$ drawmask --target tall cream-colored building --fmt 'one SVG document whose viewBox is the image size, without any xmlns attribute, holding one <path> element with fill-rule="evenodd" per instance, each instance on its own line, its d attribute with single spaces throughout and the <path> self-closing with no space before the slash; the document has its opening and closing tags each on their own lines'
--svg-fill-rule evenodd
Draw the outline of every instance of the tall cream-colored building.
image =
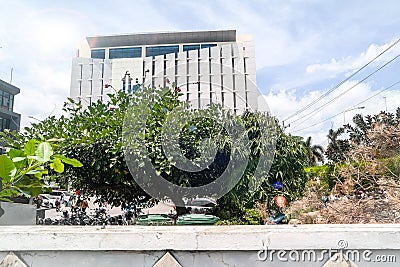
<svg viewBox="0 0 400 267">
<path fill-rule="evenodd" d="M 72 67 L 70 96 L 75 99 L 83 99 L 82 104 L 87 105 L 99 99 L 106 101 L 109 93 L 113 92 L 112 88 L 104 85 L 110 84 L 113 88 L 127 92 L 133 92 L 138 89 L 141 84 L 150 85 L 156 87 L 175 83 L 183 92 L 182 100 L 190 102 L 194 108 L 201 108 L 213 101 L 220 103 L 225 107 L 240 113 L 249 107 L 256 108 L 258 93 L 256 86 L 256 71 L 254 45 L 251 35 L 237 35 L 235 30 L 216 31 L 170 32 L 87 37 L 87 43 L 78 50 L 77 57 L 73 59 Z"/>
</svg>

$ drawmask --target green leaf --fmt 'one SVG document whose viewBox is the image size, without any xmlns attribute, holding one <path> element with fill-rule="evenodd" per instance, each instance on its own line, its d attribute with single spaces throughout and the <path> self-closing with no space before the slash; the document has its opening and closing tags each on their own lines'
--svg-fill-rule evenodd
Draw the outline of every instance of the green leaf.
<svg viewBox="0 0 400 267">
<path fill-rule="evenodd" d="M 22 167 L 26 167 L 28 163 L 27 162 L 24 152 L 21 150 L 11 149 L 8 153 L 9 156 L 15 164 L 15 167 L 19 169 Z"/>
<path fill-rule="evenodd" d="M 34 175 L 42 172 L 42 170 L 32 170 L 26 173 L 28 175 Z"/>
<path fill-rule="evenodd" d="M 72 159 L 64 156 L 62 155 L 57 155 L 59 154 L 55 155 L 54 154 L 54 158 L 59 159 L 66 164 L 71 165 L 73 167 L 82 167 L 83 165 L 80 161 L 76 159 Z"/>
<path fill-rule="evenodd" d="M 56 158 L 51 164 L 50 162 L 50 167 L 55 171 L 59 173 L 63 173 L 64 171 L 64 165 L 61 160 L 62 159 Z"/>
<path fill-rule="evenodd" d="M 28 195 L 29 196 L 35 196 L 40 194 L 41 192 L 42 194 L 42 189 L 43 189 L 42 185 L 38 184 L 33 184 L 35 185 L 26 185 L 19 187 L 20 190 L 24 192 L 24 194 Z"/>
<path fill-rule="evenodd" d="M 16 157 L 23 157 L 25 156 L 24 151 L 15 149 L 11 149 L 8 153 L 9 157 L 12 159 Z"/>
<path fill-rule="evenodd" d="M 32 139 L 30 140 L 26 143 L 26 144 L 24 148 L 24 151 L 25 155 L 30 156 L 31 156 L 35 155 L 36 149 L 36 141 Z"/>
<path fill-rule="evenodd" d="M 0 177 L 2 178 L 3 182 L 3 184 L 10 181 L 12 177 L 12 173 L 15 168 L 15 166 L 13 162 L 8 156 L 4 155 L 0 155 Z"/>
<path fill-rule="evenodd" d="M 39 157 L 37 156 L 27 156 L 28 159 L 33 159 L 39 161 Z"/>
<path fill-rule="evenodd" d="M 42 179 L 43 174 L 44 175 L 48 175 L 48 171 L 46 170 L 45 170 L 41 171 L 41 172 L 34 175 L 36 177 L 34 178 Z"/>
<path fill-rule="evenodd" d="M 50 158 L 53 154 L 53 150 L 49 142 L 43 142 L 39 144 L 37 149 L 36 152 L 36 156 L 38 156 L 38 160 L 41 162 L 46 162 L 50 160 Z"/>
<path fill-rule="evenodd" d="M 14 162 L 18 162 L 22 161 L 26 159 L 26 157 L 16 157 L 12 158 L 13 163 Z"/>
</svg>

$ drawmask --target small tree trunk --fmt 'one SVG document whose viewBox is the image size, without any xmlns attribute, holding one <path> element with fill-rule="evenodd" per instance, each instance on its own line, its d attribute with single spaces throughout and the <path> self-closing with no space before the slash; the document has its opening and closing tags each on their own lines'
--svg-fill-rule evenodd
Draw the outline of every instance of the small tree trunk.
<svg viewBox="0 0 400 267">
<path fill-rule="evenodd" d="M 182 199 L 171 197 L 172 202 L 175 204 L 176 212 L 176 214 L 174 218 L 173 217 L 174 222 L 174 226 L 176 223 L 176 218 L 177 220 L 178 216 L 183 215 L 188 213 L 188 210 L 186 208 L 184 203 Z"/>
</svg>

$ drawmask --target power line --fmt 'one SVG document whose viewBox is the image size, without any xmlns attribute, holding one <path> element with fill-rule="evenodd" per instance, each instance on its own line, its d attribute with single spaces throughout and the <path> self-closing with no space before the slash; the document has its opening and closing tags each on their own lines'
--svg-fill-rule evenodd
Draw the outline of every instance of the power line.
<svg viewBox="0 0 400 267">
<path fill-rule="evenodd" d="M 309 104 L 297 111 L 293 114 L 289 116 L 285 119 L 282 121 L 286 121 L 295 116 L 301 113 L 305 110 L 312 106 L 328 95 L 332 92 L 340 87 L 340 86 L 360 72 L 377 59 L 381 56 L 400 42 L 400 38 L 399 38 L 391 45 L 379 54 L 374 58 L 364 65 L 359 69 L 351 75 L 333 87 L 316 99 Z"/>
<path fill-rule="evenodd" d="M 357 107 L 378 95 L 390 89 L 395 86 L 395 85 L 400 84 L 400 80 L 385 88 L 366 99 L 346 109 L 351 109 Z M 336 114 L 330 117 L 319 122 L 315 123 L 311 125 L 294 131 L 290 131 L 293 133 L 308 129 L 317 125 L 321 124 L 334 118 L 342 114 L 343 114 L 344 111 L 341 112 Z"/>
<path fill-rule="evenodd" d="M 360 84 L 379 71 L 400 57 L 400 54 L 399 54 L 393 58 L 389 61 L 387 62 L 376 70 L 371 73 L 361 80 L 354 85 L 349 88 L 337 96 L 333 98 L 329 101 L 317 108 L 303 116 L 295 120 L 290 122 L 290 124 L 292 124 L 304 118 L 304 120 L 300 122 L 297 126 L 293 127 L 295 128 L 299 126 L 313 114 L 321 110 L 348 92 L 353 89 Z"/>
</svg>

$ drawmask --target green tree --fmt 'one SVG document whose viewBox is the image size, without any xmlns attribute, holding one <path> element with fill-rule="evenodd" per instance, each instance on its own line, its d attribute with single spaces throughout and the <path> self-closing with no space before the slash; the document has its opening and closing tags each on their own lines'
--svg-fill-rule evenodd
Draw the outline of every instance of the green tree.
<svg viewBox="0 0 400 267">
<path fill-rule="evenodd" d="M 326 155 L 328 160 L 334 163 L 336 163 L 343 162 L 346 158 L 346 156 L 350 149 L 350 144 L 349 140 L 346 139 L 342 140 L 337 138 L 344 133 L 345 129 L 341 127 L 337 130 L 330 129 L 328 135 L 327 134 L 328 140 L 328 145 L 324 155 Z"/>
<path fill-rule="evenodd" d="M 67 167 L 62 175 L 63 179 L 70 181 L 74 187 L 87 194 L 93 193 L 114 205 L 143 202 L 152 202 L 152 198 L 136 183 L 135 179 L 147 179 L 147 163 L 140 158 L 148 158 L 150 163 L 163 178 L 177 185 L 192 186 L 204 185 L 214 181 L 225 170 L 232 156 L 236 151 L 239 159 L 249 158 L 244 175 L 230 193 L 219 200 L 220 208 L 218 214 L 227 219 L 230 215 L 240 218 L 244 208 L 252 208 L 256 201 L 270 201 L 277 192 L 272 186 L 272 182 L 279 181 L 284 183 L 283 193 L 291 200 L 300 195 L 304 187 L 306 176 L 303 169 L 307 161 L 307 154 L 305 148 L 297 138 L 285 135 L 278 126 L 278 122 L 268 114 L 246 112 L 239 117 L 224 111 L 220 106 L 214 105 L 205 110 L 189 110 L 187 103 L 177 100 L 181 94 L 177 87 L 156 89 L 150 88 L 143 88 L 132 95 L 120 92 L 115 95 L 110 95 L 111 101 L 105 104 L 99 101 L 84 109 L 81 103 L 69 99 L 64 108 L 68 115 L 59 118 L 51 117 L 26 129 L 25 133 L 18 135 L 11 144 L 17 148 L 33 137 L 42 140 L 58 137 L 63 140 L 55 149 L 57 153 L 78 159 L 83 165 L 79 170 Z M 176 132 L 177 142 L 170 144 L 178 147 L 185 157 L 200 164 L 203 160 L 205 148 L 215 146 L 216 156 L 211 165 L 203 172 L 194 173 L 180 170 L 172 159 L 163 152 L 163 143 L 174 140 L 163 140 L 163 126 L 166 124 L 171 126 L 180 125 L 180 131 Z M 223 120 L 244 124 L 244 134 L 248 136 L 249 146 L 238 149 L 242 135 L 233 140 L 220 124 Z M 131 151 L 138 163 L 128 168 L 124 155 L 124 145 L 132 147 L 144 145 L 146 150 Z M 141 128 L 135 130 L 132 135 L 124 135 L 124 120 L 126 125 L 130 123 L 134 120 L 145 120 Z M 256 169 L 264 181 L 255 193 L 250 190 Z M 277 143 L 276 154 L 271 146 L 271 140 Z M 179 199 L 174 199 L 174 191 L 170 196 L 176 204 L 181 204 Z M 269 160 L 260 161 L 261 156 L 268 156 Z M 267 128 L 268 135 L 260 134 Z M 144 98 L 150 99 L 150 102 L 143 102 Z M 233 167 L 231 175 L 237 171 Z M 176 111 L 178 115 L 173 116 Z"/>
<path fill-rule="evenodd" d="M 273 198 L 278 195 L 283 195 L 287 198 L 288 203 L 301 196 L 305 187 L 308 178 L 304 169 L 308 162 L 308 153 L 299 137 L 287 135 L 278 127 L 278 123 L 276 120 L 276 148 L 273 159 L 272 165 L 268 172 L 264 174 L 264 179 L 262 183 L 254 193 L 249 188 L 252 177 L 251 167 L 245 175 L 230 193 L 218 200 L 218 208 L 216 213 L 221 219 L 232 221 L 238 223 L 249 223 L 254 220 L 248 220 L 248 214 L 255 206 L 256 202 L 266 203 L 267 208 L 273 208 Z M 248 166 L 257 164 L 258 155 L 253 153 Z M 283 190 L 278 190 L 273 187 L 273 182 L 283 182 Z M 259 145 L 259 140 L 255 137 L 253 145 Z"/>
<path fill-rule="evenodd" d="M 309 136 L 304 143 L 305 146 L 308 154 L 308 166 L 316 166 L 317 164 L 317 162 L 323 162 L 324 160 L 324 150 L 322 146 L 318 145 L 312 145 L 312 140 L 311 136 Z"/>
<path fill-rule="evenodd" d="M 383 124 L 389 126 L 395 126 L 399 125 L 400 121 L 400 108 L 397 107 L 396 114 L 389 113 L 382 110 L 379 114 L 372 115 L 368 115 L 364 117 L 360 114 L 355 115 L 352 120 L 353 121 L 353 125 L 348 124 L 344 126 L 345 129 L 349 136 L 350 141 L 354 147 L 354 145 L 369 145 L 370 141 L 367 133 L 373 129 L 378 123 Z"/>
</svg>

